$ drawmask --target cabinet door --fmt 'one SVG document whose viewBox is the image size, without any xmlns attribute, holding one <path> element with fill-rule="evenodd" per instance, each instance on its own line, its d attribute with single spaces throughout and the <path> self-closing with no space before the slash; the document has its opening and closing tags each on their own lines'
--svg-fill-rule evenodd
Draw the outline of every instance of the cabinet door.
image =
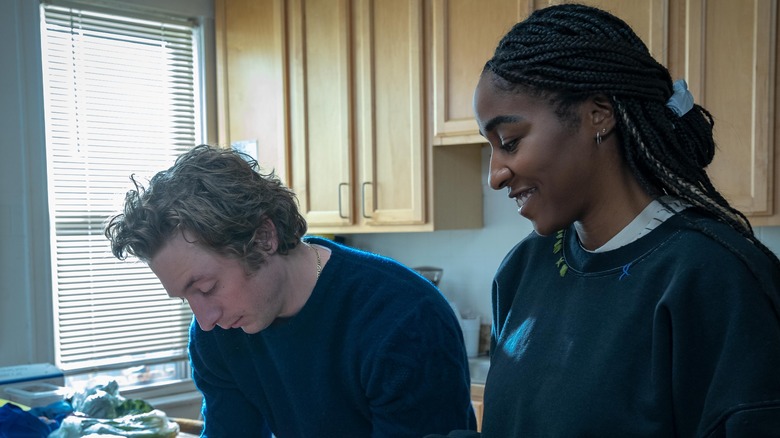
<svg viewBox="0 0 780 438">
<path fill-rule="evenodd" d="M 355 223 L 352 198 L 355 189 L 353 178 L 353 138 L 351 127 L 353 118 L 351 56 L 350 42 L 351 36 L 351 9 L 349 0 L 292 0 L 288 2 L 289 38 L 289 56 L 292 187 L 298 197 L 302 211 L 310 226 L 341 226 Z"/>
<path fill-rule="evenodd" d="M 687 73 L 688 83 L 696 102 L 708 109 L 715 117 L 715 136 L 717 148 L 714 160 L 708 170 L 716 186 L 732 205 L 753 219 L 773 215 L 773 191 L 774 181 L 772 170 L 776 140 L 773 139 L 777 110 L 774 96 L 777 43 L 777 0 L 759 0 L 734 2 L 720 1 L 689 0 L 686 9 Z"/>
<path fill-rule="evenodd" d="M 236 142 L 255 143 L 258 161 L 265 172 L 273 170 L 285 183 L 289 183 L 288 176 L 287 146 L 288 142 L 287 129 L 284 56 L 285 45 L 284 0 L 215 0 L 215 23 L 217 66 L 217 92 L 218 134 L 219 144 L 225 147 Z"/>
<path fill-rule="evenodd" d="M 417 0 L 355 0 L 355 80 L 357 100 L 356 125 L 359 158 L 356 172 L 359 184 L 355 199 L 360 221 L 368 225 L 421 224 L 425 222 L 425 165 L 423 70 L 423 4 Z"/>
<path fill-rule="evenodd" d="M 485 63 L 490 59 L 500 39 L 516 23 L 527 16 L 530 10 L 528 0 L 432 0 L 431 17 L 432 24 L 433 128 L 434 144 L 486 143 L 479 134 L 472 107 L 473 93 Z"/>
<path fill-rule="evenodd" d="M 546 0 L 492 0 L 481 2 L 466 0 L 432 0 L 433 50 L 433 90 L 434 144 L 445 144 L 484 143 L 473 117 L 472 104 L 473 92 L 485 62 L 490 58 L 501 37 L 509 31 L 513 25 L 527 17 L 531 11 L 566 1 Z M 627 2 L 623 0 L 584 0 L 583 3 L 609 10 L 628 22 L 648 46 L 658 61 L 666 64 L 667 56 L 665 43 L 668 25 L 668 0 L 651 0 L 639 2 Z"/>
</svg>

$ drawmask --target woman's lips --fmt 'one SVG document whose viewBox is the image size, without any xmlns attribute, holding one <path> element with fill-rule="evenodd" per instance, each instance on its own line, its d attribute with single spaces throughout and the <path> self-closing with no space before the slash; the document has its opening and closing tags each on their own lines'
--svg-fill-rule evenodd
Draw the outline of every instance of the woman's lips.
<svg viewBox="0 0 780 438">
<path fill-rule="evenodd" d="M 518 212 L 520 212 L 531 196 L 532 197 L 536 192 L 538 190 L 534 187 L 528 189 L 520 191 L 514 194 L 510 195 L 515 201 L 518 207 Z"/>
</svg>

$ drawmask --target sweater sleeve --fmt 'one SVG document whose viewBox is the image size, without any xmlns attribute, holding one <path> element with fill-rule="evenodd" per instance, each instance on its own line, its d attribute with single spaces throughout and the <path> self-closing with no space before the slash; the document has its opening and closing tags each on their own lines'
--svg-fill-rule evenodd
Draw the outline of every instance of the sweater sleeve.
<svg viewBox="0 0 780 438">
<path fill-rule="evenodd" d="M 770 295 L 780 291 L 780 274 L 761 257 L 754 257 L 754 263 L 765 272 L 774 274 L 761 279 L 752 274 L 753 270 L 728 252 L 714 248 L 698 255 L 697 262 L 704 266 L 713 266 L 708 275 L 677 275 L 679 289 L 688 292 L 663 303 L 669 308 L 669 333 L 660 333 L 657 338 L 666 337 L 671 340 L 672 381 L 676 391 L 675 399 L 676 415 L 682 425 L 682 430 L 698 436 L 719 437 L 752 437 L 775 436 L 780 428 L 780 321 Z M 687 422 L 700 417 L 698 424 Z"/>
<path fill-rule="evenodd" d="M 204 420 L 204 428 L 201 436 L 211 438 L 229 438 L 243 436 L 251 436 L 261 438 L 271 438 L 271 432 L 263 416 L 246 398 L 230 377 L 220 354 L 211 338 L 216 335 L 212 333 L 201 332 L 194 324 L 191 328 L 189 349 L 194 383 L 203 395 L 202 416 Z"/>
<path fill-rule="evenodd" d="M 706 314 L 698 333 L 706 332 L 693 339 L 699 346 L 691 345 L 690 352 L 708 358 L 710 366 L 703 364 L 698 368 L 701 376 L 709 376 L 704 404 L 701 428 L 702 436 L 723 437 L 765 437 L 776 436 L 780 430 L 780 324 L 771 304 L 757 286 L 752 290 L 739 290 L 737 284 L 732 284 L 732 290 L 741 295 L 742 300 L 735 300 L 720 309 L 731 309 L 721 314 Z M 722 318 L 722 330 L 712 330 L 711 318 Z M 702 354 L 701 345 L 715 347 L 706 349 L 709 354 Z M 698 376 L 689 376 L 688 382 L 695 383 Z M 697 359 L 689 357 L 685 358 L 695 363 Z"/>
<path fill-rule="evenodd" d="M 419 304 L 407 314 L 399 317 L 394 327 L 388 327 L 388 334 L 377 346 L 375 356 L 365 362 L 362 373 L 373 424 L 372 438 L 419 437 L 435 433 L 444 434 L 457 429 L 476 429 L 476 421 L 470 399 L 470 386 L 466 355 L 459 326 L 454 316 L 443 311 L 427 313 Z"/>
</svg>

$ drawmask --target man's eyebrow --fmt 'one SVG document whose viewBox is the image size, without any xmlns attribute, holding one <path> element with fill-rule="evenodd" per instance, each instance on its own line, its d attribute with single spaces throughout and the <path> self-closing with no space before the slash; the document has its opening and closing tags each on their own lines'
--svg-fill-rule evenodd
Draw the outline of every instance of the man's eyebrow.
<svg viewBox="0 0 780 438">
<path fill-rule="evenodd" d="M 480 130 L 480 134 L 484 137 L 486 133 L 493 131 L 499 124 L 508 123 L 513 123 L 518 121 L 521 119 L 519 116 L 509 115 L 499 115 L 489 120 L 485 125 L 484 130 Z"/>
</svg>

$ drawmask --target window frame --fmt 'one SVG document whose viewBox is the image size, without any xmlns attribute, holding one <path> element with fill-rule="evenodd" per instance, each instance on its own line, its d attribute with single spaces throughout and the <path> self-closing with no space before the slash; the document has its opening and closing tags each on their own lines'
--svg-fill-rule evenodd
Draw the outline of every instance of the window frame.
<svg viewBox="0 0 780 438">
<path fill-rule="evenodd" d="M 25 47 L 35 47 L 25 65 L 39 77 L 40 81 L 30 80 L 26 86 L 26 94 L 34 96 L 34 107 L 36 114 L 40 116 L 40 124 L 29 123 L 41 139 L 41 148 L 31 148 L 27 159 L 36 165 L 34 171 L 29 173 L 32 199 L 29 217 L 36 219 L 30 221 L 30 229 L 35 231 L 30 238 L 29 260 L 36 272 L 30 289 L 42 291 L 31 295 L 31 310 L 33 315 L 50 315 L 49 319 L 38 317 L 31 321 L 31 339 L 35 341 L 29 354 L 33 362 L 44 362 L 55 363 L 57 344 L 56 328 L 54 324 L 57 298 L 53 286 L 55 250 L 52 243 L 55 239 L 49 220 L 49 183 L 40 184 L 40 180 L 47 181 L 47 156 L 45 112 L 43 102 L 44 90 L 42 84 L 43 74 L 42 31 L 39 25 L 42 19 L 41 4 L 71 5 L 75 7 L 98 9 L 111 13 L 126 13 L 148 17 L 163 16 L 169 14 L 191 17 L 199 27 L 196 32 L 200 80 L 198 84 L 200 95 L 200 129 L 203 142 L 215 144 L 216 132 L 216 101 L 213 6 L 213 0 L 136 0 L 131 6 L 119 0 L 45 0 L 38 2 L 28 2 L 22 0 L 23 14 L 34 23 L 35 37 L 25 32 L 30 37 L 25 42 Z M 194 387 L 188 375 L 184 380 L 149 384 L 147 389 L 151 388 L 157 395 L 191 391 Z M 189 368 L 186 361 L 178 361 L 175 366 Z M 161 361 L 149 361 L 151 365 Z M 83 370 L 75 373 L 83 374 Z M 66 380 L 70 374 L 66 372 Z"/>
</svg>

